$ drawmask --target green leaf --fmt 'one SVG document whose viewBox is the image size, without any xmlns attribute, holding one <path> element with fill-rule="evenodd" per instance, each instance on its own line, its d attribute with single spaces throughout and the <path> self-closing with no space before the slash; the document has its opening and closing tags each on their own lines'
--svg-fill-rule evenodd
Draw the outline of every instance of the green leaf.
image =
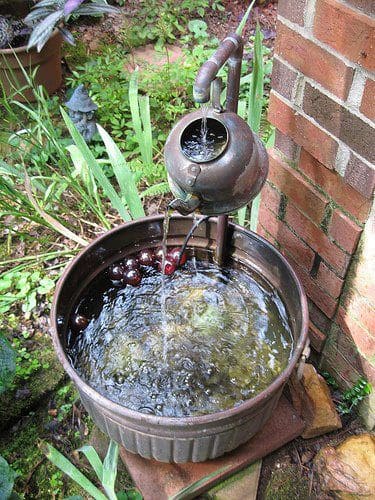
<svg viewBox="0 0 375 500">
<path fill-rule="evenodd" d="M 244 226 L 245 224 L 247 208 L 247 205 L 245 205 L 245 206 L 238 210 L 238 221 L 239 225 Z"/>
<path fill-rule="evenodd" d="M 103 476 L 102 483 L 107 495 L 110 500 L 117 500 L 117 496 L 114 489 L 117 473 L 117 468 L 119 448 L 118 444 L 115 441 L 111 440 L 108 449 L 107 454 L 104 460 L 103 465 Z"/>
<path fill-rule="evenodd" d="M 252 0 L 246 12 L 236 30 L 236 34 L 241 35 L 242 35 L 243 30 L 245 25 L 247 21 L 253 6 L 255 2 L 255 0 Z"/>
<path fill-rule="evenodd" d="M 145 215 L 141 199 L 136 186 L 133 175 L 120 150 L 108 133 L 99 125 L 97 125 L 98 131 L 106 147 L 107 153 L 112 165 L 115 176 L 120 188 L 121 193 L 128 207 L 132 217 L 135 218 L 144 217 Z"/>
<path fill-rule="evenodd" d="M 182 500 L 187 497 L 194 494 L 197 490 L 199 488 L 209 482 L 212 478 L 219 477 L 221 473 L 228 470 L 232 465 L 227 465 L 211 473 L 197 481 L 186 487 L 182 489 L 176 494 L 168 498 L 168 500 Z"/>
<path fill-rule="evenodd" d="M 0 394 L 2 394 L 9 386 L 12 382 L 15 376 L 16 370 L 16 359 L 17 355 L 16 352 L 6 338 L 0 333 Z"/>
<path fill-rule="evenodd" d="M 101 460 L 93 446 L 87 445 L 85 445 L 80 448 L 77 450 L 84 454 L 92 467 L 94 470 L 100 482 L 102 482 L 103 476 L 103 465 Z"/>
<path fill-rule="evenodd" d="M 263 58 L 263 50 L 262 43 L 263 37 L 258 22 L 257 24 L 254 45 L 254 51 L 253 68 L 248 99 L 248 124 L 255 133 L 259 132 L 261 120 L 263 101 L 264 81 Z"/>
<path fill-rule="evenodd" d="M 258 223 L 258 217 L 260 204 L 261 198 L 261 194 L 259 193 L 253 201 L 251 206 L 250 225 L 250 229 L 254 232 L 256 232 Z"/>
<path fill-rule="evenodd" d="M 142 500 L 143 497 L 139 491 L 135 489 L 130 489 L 132 490 L 127 490 L 126 495 L 127 493 L 127 499 L 130 500 Z"/>
<path fill-rule="evenodd" d="M 74 481 L 86 491 L 90 495 L 96 500 L 107 500 L 106 496 L 85 476 L 63 455 L 57 450 L 52 446 L 46 443 L 42 446 L 42 450 L 48 459 L 57 467 Z"/>
<path fill-rule="evenodd" d="M 113 208 L 117 210 L 120 216 L 126 221 L 130 221 L 131 217 L 128 211 L 124 207 L 120 198 L 101 169 L 82 136 L 78 131 L 73 123 L 63 108 L 60 108 L 61 113 L 74 142 L 81 152 L 90 169 L 91 169 L 96 179 L 103 190 L 104 194 L 108 197 L 112 204 Z"/>
<path fill-rule="evenodd" d="M 13 488 L 15 477 L 16 479 L 17 475 L 12 469 L 9 465 L 7 461 L 0 455 L 0 498 L 6 500 L 10 497 Z"/>
</svg>

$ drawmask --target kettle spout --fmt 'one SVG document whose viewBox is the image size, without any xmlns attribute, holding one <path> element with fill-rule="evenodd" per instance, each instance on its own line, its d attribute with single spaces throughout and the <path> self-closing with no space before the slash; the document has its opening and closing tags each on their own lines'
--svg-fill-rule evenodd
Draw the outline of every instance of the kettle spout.
<svg viewBox="0 0 375 500">
<path fill-rule="evenodd" d="M 196 196 L 191 196 L 185 200 L 183 200 L 179 198 L 174 199 L 168 206 L 170 208 L 174 210 L 177 210 L 181 215 L 186 216 L 190 214 L 198 208 L 200 204 L 200 199 Z"/>
</svg>

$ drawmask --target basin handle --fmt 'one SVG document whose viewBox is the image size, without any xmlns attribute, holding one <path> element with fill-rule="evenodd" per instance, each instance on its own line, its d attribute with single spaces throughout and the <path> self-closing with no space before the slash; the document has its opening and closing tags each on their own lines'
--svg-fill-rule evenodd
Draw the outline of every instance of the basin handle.
<svg viewBox="0 0 375 500">
<path fill-rule="evenodd" d="M 311 340 L 307 339 L 303 350 L 301 356 L 300 360 L 298 364 L 297 373 L 297 379 L 299 382 L 302 378 L 306 361 L 310 354 L 311 349 L 310 348 L 310 341 Z"/>
</svg>

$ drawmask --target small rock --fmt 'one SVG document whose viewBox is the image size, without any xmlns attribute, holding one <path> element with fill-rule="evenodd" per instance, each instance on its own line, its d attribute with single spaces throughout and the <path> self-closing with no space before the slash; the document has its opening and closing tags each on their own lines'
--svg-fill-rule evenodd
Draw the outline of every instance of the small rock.
<svg viewBox="0 0 375 500">
<path fill-rule="evenodd" d="M 369 500 L 375 498 L 375 437 L 369 434 L 363 434 L 355 436 L 350 436 L 336 448 L 329 446 L 324 447 L 317 455 L 314 462 L 320 488 L 325 493 L 334 492 L 335 497 L 341 500 L 358 499 L 365 498 Z"/>
<path fill-rule="evenodd" d="M 342 426 L 341 421 L 331 397 L 328 386 L 324 379 L 319 375 L 311 364 L 305 364 L 302 380 L 298 381 L 296 376 L 291 377 L 289 386 L 293 401 L 293 405 L 302 416 L 306 422 L 306 426 L 301 436 L 306 439 L 318 436 L 334 430 L 340 429 Z"/>
</svg>

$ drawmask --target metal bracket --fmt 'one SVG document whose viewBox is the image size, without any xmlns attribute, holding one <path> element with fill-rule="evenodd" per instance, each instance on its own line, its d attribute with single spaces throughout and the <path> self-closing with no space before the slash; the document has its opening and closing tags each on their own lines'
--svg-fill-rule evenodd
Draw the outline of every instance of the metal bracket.
<svg viewBox="0 0 375 500">
<path fill-rule="evenodd" d="M 307 339 L 305 346 L 302 352 L 300 360 L 298 364 L 297 373 L 297 378 L 299 382 L 302 378 L 305 364 L 309 356 L 311 351 L 310 346 L 310 341 L 311 340 Z"/>
</svg>

